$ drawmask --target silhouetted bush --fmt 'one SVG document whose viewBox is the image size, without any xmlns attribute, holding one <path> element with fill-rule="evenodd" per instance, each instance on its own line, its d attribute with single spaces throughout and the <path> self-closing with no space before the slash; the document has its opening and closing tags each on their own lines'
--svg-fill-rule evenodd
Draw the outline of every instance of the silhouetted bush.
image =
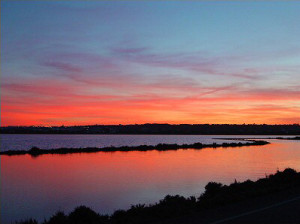
<svg viewBox="0 0 300 224">
<path fill-rule="evenodd" d="M 104 220 L 103 220 L 102 216 L 101 216 L 89 208 L 84 206 L 79 206 L 81 207 L 77 207 L 74 211 L 70 213 L 68 218 L 70 224 L 83 224 L 81 223 L 90 224 L 102 224 Z"/>
<path fill-rule="evenodd" d="M 60 212 L 58 212 L 53 216 L 51 217 L 47 223 L 48 224 L 67 224 L 69 223 L 68 218 L 64 213 L 65 212 L 58 211 Z"/>
<path fill-rule="evenodd" d="M 206 196 L 207 195 L 213 195 L 220 191 L 220 189 L 221 189 L 223 185 L 220 183 L 213 182 L 209 182 L 205 187 Z"/>
</svg>

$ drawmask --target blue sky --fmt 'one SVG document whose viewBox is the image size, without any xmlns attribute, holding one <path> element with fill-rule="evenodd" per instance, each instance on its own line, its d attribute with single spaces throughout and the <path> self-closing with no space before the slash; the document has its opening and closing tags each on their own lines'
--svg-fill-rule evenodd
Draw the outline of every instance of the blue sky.
<svg viewBox="0 0 300 224">
<path fill-rule="evenodd" d="M 57 124 L 116 123 L 166 122 L 171 123 L 244 123 L 248 121 L 252 123 L 299 123 L 300 51 L 300 13 L 300 2 L 294 1 L 285 2 L 199 1 L 112 1 L 1 1 L 1 42 L 2 102 L 1 125 L 30 124 L 52 125 Z M 58 113 L 57 108 L 68 106 L 69 113 Z M 40 111 L 33 111 L 32 107 L 38 107 Z M 67 105 L 61 103 L 68 101 Z"/>
</svg>

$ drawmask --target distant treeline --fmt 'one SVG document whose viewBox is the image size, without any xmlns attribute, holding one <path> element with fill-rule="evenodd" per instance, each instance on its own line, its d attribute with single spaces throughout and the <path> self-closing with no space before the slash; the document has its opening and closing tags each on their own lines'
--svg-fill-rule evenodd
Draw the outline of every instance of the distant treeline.
<svg viewBox="0 0 300 224">
<path fill-rule="evenodd" d="M 300 173 L 292 169 L 288 168 L 281 172 L 277 170 L 277 173 L 258 180 L 254 182 L 250 180 L 241 183 L 235 182 L 229 185 L 224 185 L 220 183 L 211 182 L 206 185 L 204 193 L 198 197 L 191 197 L 187 198 L 178 195 L 174 196 L 168 195 L 157 203 L 148 205 L 143 204 L 133 205 L 127 210 L 117 210 L 111 216 L 99 214 L 87 207 L 83 206 L 78 207 L 69 214 L 59 211 L 50 218 L 40 223 L 47 224 L 131 224 L 143 224 L 160 222 L 164 220 L 171 220 L 178 217 L 187 216 L 194 214 L 202 215 L 209 209 L 214 209 L 226 205 L 241 201 L 249 200 L 255 198 L 282 191 L 288 191 L 292 192 L 300 188 Z M 38 224 L 37 220 L 31 219 L 30 220 L 17 222 L 16 224 Z"/>
<path fill-rule="evenodd" d="M 249 124 L 240 125 L 232 124 L 181 124 L 177 125 L 165 124 L 138 124 L 134 125 L 101 125 L 79 126 L 57 126 L 53 127 L 33 126 L 16 126 L 0 127 L 0 134 L 190 134 L 213 135 L 300 135 L 300 124 L 286 125 L 269 125 L 261 124 L 263 125 Z"/>
</svg>

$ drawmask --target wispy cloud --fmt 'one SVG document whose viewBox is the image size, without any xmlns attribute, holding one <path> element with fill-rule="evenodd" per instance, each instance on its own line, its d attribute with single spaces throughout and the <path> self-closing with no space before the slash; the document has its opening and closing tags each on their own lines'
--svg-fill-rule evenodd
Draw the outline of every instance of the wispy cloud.
<svg viewBox="0 0 300 224">
<path fill-rule="evenodd" d="M 220 8 L 214 5 L 197 3 L 193 6 L 182 3 L 173 5 L 148 3 L 137 4 L 100 2 L 90 3 L 48 2 L 44 4 L 26 3 L 4 3 L 3 31 L 1 63 L 1 125 L 16 124 L 48 124 L 125 123 L 161 122 L 180 123 L 275 123 L 299 121 L 300 87 L 299 65 L 300 53 L 297 24 L 299 13 L 290 9 L 288 16 L 281 8 L 272 7 L 273 13 L 256 15 L 248 14 L 248 11 L 237 5 L 233 15 L 226 14 L 226 6 Z M 278 24 L 274 22 L 279 14 L 287 17 Z M 206 14 L 206 9 L 218 9 L 215 15 Z M 256 18 L 267 18 L 262 23 L 258 23 Z M 235 18 L 248 18 L 241 23 Z M 281 27 L 286 32 L 277 32 Z M 250 26 L 240 26 L 246 23 Z M 259 13 L 259 9 L 252 12 Z M 184 8 L 178 6 L 183 4 Z"/>
</svg>

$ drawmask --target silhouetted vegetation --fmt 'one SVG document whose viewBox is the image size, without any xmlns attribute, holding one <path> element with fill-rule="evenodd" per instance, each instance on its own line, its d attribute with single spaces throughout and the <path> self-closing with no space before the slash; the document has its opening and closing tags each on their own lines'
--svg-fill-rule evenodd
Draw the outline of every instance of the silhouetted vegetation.
<svg viewBox="0 0 300 224">
<path fill-rule="evenodd" d="M 287 125 L 245 124 L 241 125 L 233 124 L 180 124 L 176 125 L 166 124 L 136 124 L 134 125 L 99 125 L 77 126 L 55 126 L 51 127 L 35 126 L 16 126 L 0 127 L 0 133 L 3 134 L 190 134 L 213 135 L 300 135 L 300 124 Z"/>
<path fill-rule="evenodd" d="M 300 136 L 297 136 L 293 137 L 283 137 L 269 138 L 267 139 L 275 139 L 288 140 L 300 140 Z"/>
<path fill-rule="evenodd" d="M 122 224 L 126 224 L 149 223 L 187 215 L 196 213 L 208 209 L 212 209 L 224 205 L 265 195 L 271 194 L 275 192 L 284 191 L 300 187 L 300 173 L 298 173 L 294 170 L 289 168 L 281 172 L 277 170 L 277 173 L 255 181 L 248 180 L 240 183 L 235 181 L 235 182 L 229 185 L 224 185 L 220 183 L 211 182 L 206 185 L 204 193 L 199 198 L 193 197 L 186 198 L 178 195 L 174 196 L 167 196 L 157 203 L 148 205 L 142 204 L 136 205 L 127 210 L 116 210 L 111 216 L 101 215 L 84 206 L 77 207 L 74 211 L 67 215 L 62 212 L 57 213 L 47 221 L 43 222 L 45 224 L 63 223 L 68 224 Z M 35 224 L 35 220 L 28 220 L 30 221 L 21 222 L 18 224 Z"/>
<path fill-rule="evenodd" d="M 132 151 L 147 151 L 151 150 L 164 151 L 168 150 L 189 149 L 215 148 L 220 147 L 237 147 L 257 145 L 265 145 L 270 143 L 266 141 L 239 139 L 239 140 L 248 141 L 243 143 L 242 142 L 234 143 L 225 143 L 219 144 L 215 143 L 209 144 L 196 143 L 190 144 L 184 144 L 180 145 L 176 144 L 166 144 L 150 145 L 130 146 L 112 147 L 114 146 L 99 148 L 95 147 L 79 148 L 68 148 L 46 149 L 40 149 L 36 147 L 33 147 L 29 150 L 12 150 L 0 152 L 0 155 L 23 155 L 28 154 L 34 156 L 38 156 L 44 154 L 57 154 L 80 153 L 86 153 L 101 152 Z"/>
<path fill-rule="evenodd" d="M 34 219 L 30 219 L 25 221 L 16 222 L 16 224 L 38 224 L 38 222 Z"/>
<path fill-rule="evenodd" d="M 269 139 L 285 140 L 300 140 L 300 136 L 295 136 L 293 137 L 251 137 L 251 140 L 264 139 L 264 140 Z M 245 138 L 212 138 L 215 139 L 230 140 L 245 140 Z"/>
</svg>

